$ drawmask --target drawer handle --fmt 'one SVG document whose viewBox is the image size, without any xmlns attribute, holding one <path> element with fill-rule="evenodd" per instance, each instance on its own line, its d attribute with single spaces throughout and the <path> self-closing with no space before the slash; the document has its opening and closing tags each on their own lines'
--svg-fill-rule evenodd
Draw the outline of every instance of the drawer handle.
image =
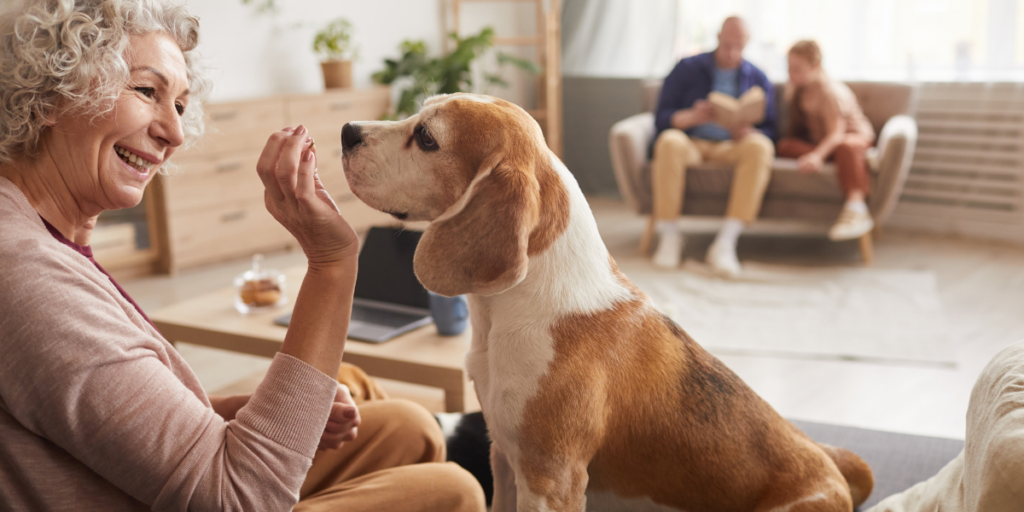
<svg viewBox="0 0 1024 512">
<path fill-rule="evenodd" d="M 352 101 L 341 101 L 339 102 L 335 102 L 330 105 L 332 111 L 344 110 L 348 109 L 352 107 L 353 103 Z"/>
<path fill-rule="evenodd" d="M 226 223 L 236 221 L 243 219 L 246 215 L 246 213 L 243 209 L 243 211 L 234 212 L 225 214 L 221 217 L 222 222 Z"/>
<path fill-rule="evenodd" d="M 238 111 L 229 111 L 227 112 L 216 112 L 211 115 L 211 119 L 215 121 L 225 121 L 235 119 L 238 115 Z"/>
<path fill-rule="evenodd" d="M 339 194 L 336 198 L 337 202 L 348 202 L 356 199 L 356 196 L 350 192 Z"/>
<path fill-rule="evenodd" d="M 218 165 L 216 172 L 228 172 L 237 170 L 242 168 L 243 164 L 240 162 L 231 162 Z"/>
</svg>

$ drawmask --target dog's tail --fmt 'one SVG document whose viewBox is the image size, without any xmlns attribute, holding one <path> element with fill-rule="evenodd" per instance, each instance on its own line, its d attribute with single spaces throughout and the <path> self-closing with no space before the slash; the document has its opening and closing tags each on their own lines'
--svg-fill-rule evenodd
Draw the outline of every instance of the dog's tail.
<svg viewBox="0 0 1024 512">
<path fill-rule="evenodd" d="M 843 448 L 819 443 L 818 445 L 836 464 L 849 486 L 853 503 L 855 508 L 865 502 L 872 492 L 874 484 L 873 474 L 869 466 L 858 456 L 852 452 Z"/>
</svg>

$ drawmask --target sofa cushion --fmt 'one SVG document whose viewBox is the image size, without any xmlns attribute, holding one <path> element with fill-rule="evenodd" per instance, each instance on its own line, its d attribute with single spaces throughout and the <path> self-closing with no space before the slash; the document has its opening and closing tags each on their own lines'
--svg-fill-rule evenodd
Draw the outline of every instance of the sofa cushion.
<svg viewBox="0 0 1024 512">
<path fill-rule="evenodd" d="M 876 135 L 881 133 L 883 127 L 888 120 L 897 115 L 904 114 L 912 114 L 914 87 L 906 84 L 871 82 L 845 82 L 855 95 L 865 115 L 873 125 Z"/>
</svg>

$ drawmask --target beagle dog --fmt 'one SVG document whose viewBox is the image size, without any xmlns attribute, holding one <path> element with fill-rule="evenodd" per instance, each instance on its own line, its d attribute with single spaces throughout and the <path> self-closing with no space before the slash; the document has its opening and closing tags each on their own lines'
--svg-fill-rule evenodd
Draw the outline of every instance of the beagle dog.
<svg viewBox="0 0 1024 512">
<path fill-rule="evenodd" d="M 415 272 L 426 288 L 443 295 L 469 294 L 473 336 L 466 362 L 492 437 L 491 461 L 495 482 L 494 511 L 658 511 L 849 512 L 867 498 L 873 487 L 872 471 L 858 456 L 841 448 L 816 444 L 762 400 L 744 382 L 653 306 L 650 299 L 620 272 L 603 243 L 590 208 L 573 175 L 547 147 L 540 127 L 524 110 L 508 102 L 486 96 L 456 94 L 430 97 L 419 114 L 399 122 L 351 122 L 342 129 L 344 168 L 352 192 L 370 206 L 402 220 L 430 221 L 415 254 Z"/>
</svg>

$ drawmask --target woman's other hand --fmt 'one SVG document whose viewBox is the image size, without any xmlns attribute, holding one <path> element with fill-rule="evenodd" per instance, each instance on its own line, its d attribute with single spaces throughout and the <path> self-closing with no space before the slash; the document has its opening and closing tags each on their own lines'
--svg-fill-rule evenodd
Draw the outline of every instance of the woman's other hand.
<svg viewBox="0 0 1024 512">
<path fill-rule="evenodd" d="M 798 169 L 802 174 L 813 174 L 821 171 L 825 159 L 815 152 L 811 152 L 802 156 L 797 159 Z"/>
<path fill-rule="evenodd" d="M 339 383 L 335 399 L 324 431 L 317 449 L 339 449 L 345 442 L 355 440 L 358 434 L 358 427 L 362 421 L 358 409 L 353 400 L 349 389 L 343 384 Z"/>
<path fill-rule="evenodd" d="M 317 176 L 317 159 L 308 131 L 302 125 L 295 129 L 287 128 L 271 135 L 258 161 L 257 171 L 265 187 L 265 203 L 268 210 L 297 240 L 307 257 L 310 267 L 329 267 L 350 259 L 358 254 L 358 237 L 353 229 L 344 218 Z"/>
</svg>

